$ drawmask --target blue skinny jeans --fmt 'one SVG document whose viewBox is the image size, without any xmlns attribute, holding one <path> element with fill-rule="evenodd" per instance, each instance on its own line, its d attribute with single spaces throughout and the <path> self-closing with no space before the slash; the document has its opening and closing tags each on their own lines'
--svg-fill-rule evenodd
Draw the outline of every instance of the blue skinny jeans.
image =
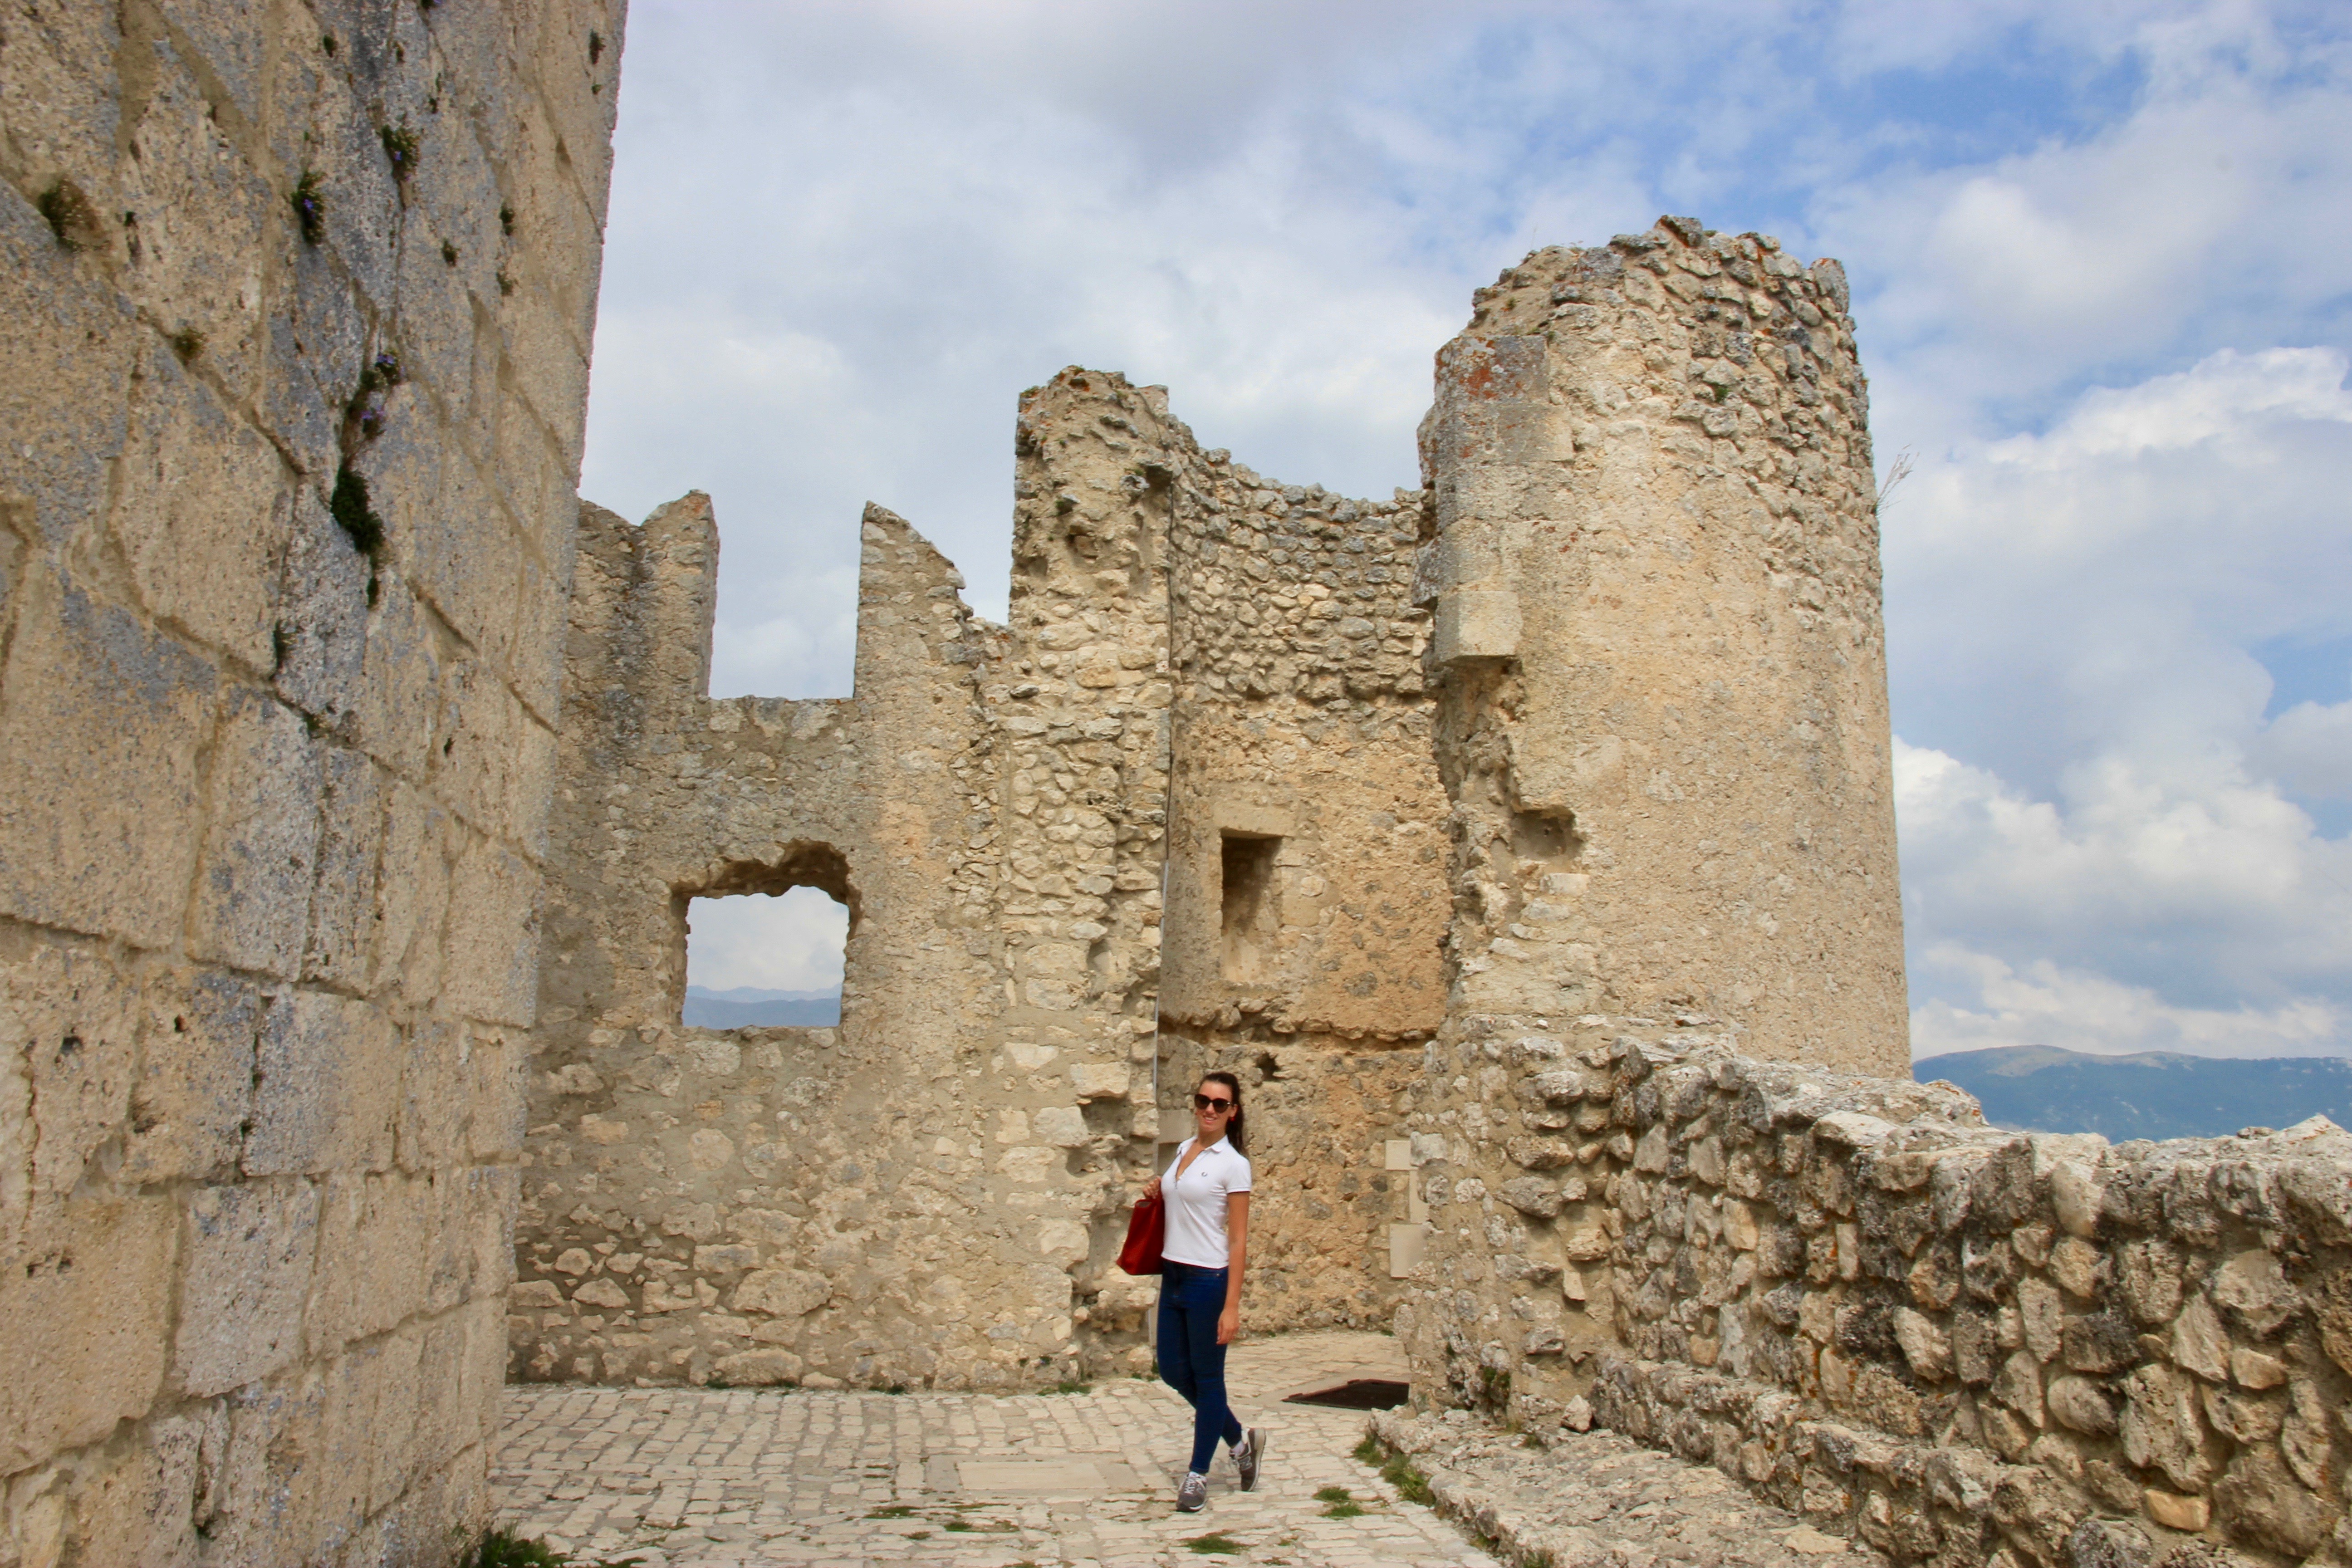
<svg viewBox="0 0 2352 1568">
<path fill-rule="evenodd" d="M 1245 1434 L 1227 1402 L 1224 1373 L 1226 1347 L 1217 1342 L 1217 1324 L 1225 1302 L 1229 1272 L 1223 1268 L 1203 1268 L 1170 1260 L 1164 1262 L 1159 1308 L 1156 1348 L 1160 1377 L 1192 1405 L 1196 1415 L 1190 1471 L 1206 1474 L 1220 1439 L 1237 1448 Z"/>
</svg>

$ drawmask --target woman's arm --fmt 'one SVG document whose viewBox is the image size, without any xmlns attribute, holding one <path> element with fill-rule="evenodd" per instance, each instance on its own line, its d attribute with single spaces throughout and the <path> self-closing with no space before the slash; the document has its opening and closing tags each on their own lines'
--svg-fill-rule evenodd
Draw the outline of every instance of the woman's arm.
<svg viewBox="0 0 2352 1568">
<path fill-rule="evenodd" d="M 1225 1304 L 1218 1321 L 1217 1343 L 1227 1346 L 1238 1336 L 1239 1310 L 1245 1261 L 1250 1194 L 1244 1192 L 1228 1194 L 1228 1282 Z"/>
</svg>

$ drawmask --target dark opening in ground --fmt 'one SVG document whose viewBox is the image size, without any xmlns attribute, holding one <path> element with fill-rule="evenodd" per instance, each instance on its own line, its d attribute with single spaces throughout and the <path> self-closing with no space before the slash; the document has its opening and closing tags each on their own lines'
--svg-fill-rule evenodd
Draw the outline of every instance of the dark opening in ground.
<svg viewBox="0 0 2352 1568">
<path fill-rule="evenodd" d="M 1284 1402 L 1355 1410 L 1376 1410 L 1394 1408 L 1405 1405 L 1409 1398 L 1409 1384 L 1403 1382 L 1378 1379 L 1356 1379 L 1330 1388 L 1288 1395 Z"/>
</svg>

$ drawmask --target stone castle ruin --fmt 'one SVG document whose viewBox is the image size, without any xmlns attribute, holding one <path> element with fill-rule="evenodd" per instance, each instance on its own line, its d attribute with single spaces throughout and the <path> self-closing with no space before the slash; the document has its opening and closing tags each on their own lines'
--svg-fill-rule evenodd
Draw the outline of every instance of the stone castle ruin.
<svg viewBox="0 0 2352 1568">
<path fill-rule="evenodd" d="M 866 512 L 854 695 L 806 701 L 708 696 L 718 524 L 698 494 L 635 526 L 575 497 L 622 16 L 598 2 L 243 6 L 70 2 L 0 20 L 0 289 L 9 292 L 0 449 L 0 1565 L 445 1563 L 481 1528 L 502 1381 L 1018 1390 L 1147 1369 L 1150 1287 L 1110 1266 L 1132 1192 L 1185 1131 L 1181 1099 L 1212 1066 L 1244 1079 L 1259 1176 L 1248 1326 L 1392 1328 L 1415 1367 L 1417 1418 L 1382 1418 L 1386 1441 L 1426 1451 L 1466 1412 L 1545 1436 L 1597 1422 L 1720 1471 L 1900 1563 L 2352 1563 L 2343 1485 L 2352 1442 L 2352 1139 L 2325 1123 L 2159 1145 L 2007 1133 L 1907 1068 L 1874 478 L 1843 274 L 1683 219 L 1509 268 L 1438 357 L 1420 490 L 1368 501 L 1269 479 L 1193 441 L 1160 389 L 1071 368 L 1021 402 L 1009 626 L 973 618 L 953 567 L 897 516 Z M 807 885 L 848 906 L 847 990 L 837 1030 L 681 1026 L 689 901 Z"/>
</svg>

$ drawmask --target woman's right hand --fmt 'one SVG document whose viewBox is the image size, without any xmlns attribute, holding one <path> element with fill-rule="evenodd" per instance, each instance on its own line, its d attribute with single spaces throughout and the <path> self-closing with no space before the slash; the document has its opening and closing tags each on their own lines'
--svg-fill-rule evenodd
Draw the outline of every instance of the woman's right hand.
<svg viewBox="0 0 2352 1568">
<path fill-rule="evenodd" d="M 1144 1190 L 1144 1196 L 1155 1198 L 1160 1196 L 1161 1182 L 1160 1177 L 1155 1176 L 1147 1184 Z"/>
</svg>

